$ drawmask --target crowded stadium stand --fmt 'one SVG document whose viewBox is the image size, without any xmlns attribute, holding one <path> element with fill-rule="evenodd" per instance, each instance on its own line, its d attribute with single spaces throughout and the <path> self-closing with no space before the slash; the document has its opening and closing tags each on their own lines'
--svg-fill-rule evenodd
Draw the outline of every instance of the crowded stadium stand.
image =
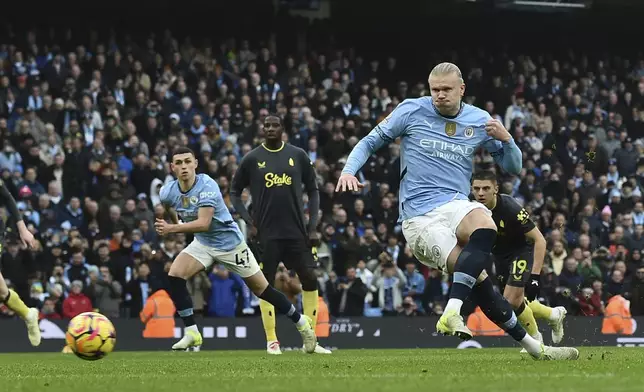
<svg viewBox="0 0 644 392">
<path fill-rule="evenodd" d="M 275 112 L 285 121 L 288 142 L 304 149 L 316 166 L 321 199 L 319 263 L 319 292 L 332 316 L 440 316 L 451 286 L 449 277 L 418 263 L 404 240 L 398 218 L 400 147 L 394 142 L 371 157 L 358 176 L 369 185 L 359 194 L 336 194 L 334 187 L 350 149 L 404 99 L 428 95 L 427 74 L 441 60 L 460 65 L 466 82 L 466 101 L 482 108 L 504 123 L 524 153 L 521 176 L 505 176 L 483 150 L 476 155 L 476 170 L 498 170 L 501 191 L 518 199 L 547 238 L 548 247 L 540 299 L 551 306 L 566 306 L 570 315 L 599 317 L 614 295 L 629 299 L 632 316 L 644 315 L 644 187 L 644 56 L 627 40 L 640 38 L 629 33 L 629 21 L 618 31 L 592 22 L 595 15 L 569 13 L 546 19 L 508 13 L 497 15 L 470 2 L 449 7 L 466 7 L 461 18 L 437 21 L 430 17 L 407 20 L 411 33 L 400 30 L 402 11 L 365 9 L 340 2 L 331 19 L 316 19 L 330 5 L 324 2 L 291 2 L 267 3 L 230 29 L 221 25 L 228 16 L 207 11 L 190 27 L 160 15 L 161 24 L 138 24 L 133 15 L 117 25 L 80 23 L 70 27 L 61 21 L 50 25 L 16 21 L 0 26 L 0 178 L 11 192 L 40 246 L 31 252 L 21 245 L 5 208 L 0 213 L 8 228 L 2 255 L 2 274 L 28 305 L 40 308 L 42 319 L 67 319 L 94 308 L 112 319 L 138 318 L 150 294 L 167 286 L 167 272 L 174 256 L 191 240 L 182 235 L 159 238 L 154 231 L 154 216 L 160 212 L 159 188 L 170 179 L 169 153 L 178 146 L 188 146 L 198 153 L 199 170 L 216 179 L 232 213 L 246 235 L 246 226 L 233 209 L 229 196 L 231 180 L 243 155 L 262 142 L 262 119 Z M 234 314 L 240 317 L 259 317 L 258 301 L 244 286 L 236 290 L 229 273 L 217 268 L 194 277 L 189 283 L 196 311 L 206 317 Z M 276 284 L 299 306 L 297 276 L 281 269 Z M 3 306 L 0 317 L 15 317 Z M 243 10 L 230 11 L 241 18 Z"/>
</svg>

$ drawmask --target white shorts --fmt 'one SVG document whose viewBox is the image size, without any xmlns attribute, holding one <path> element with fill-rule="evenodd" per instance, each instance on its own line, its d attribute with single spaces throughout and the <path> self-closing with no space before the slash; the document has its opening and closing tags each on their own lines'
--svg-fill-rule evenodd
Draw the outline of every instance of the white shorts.
<svg viewBox="0 0 644 392">
<path fill-rule="evenodd" d="M 223 265 L 229 271 L 237 274 L 243 278 L 247 278 L 259 272 L 260 268 L 254 255 L 244 240 L 233 250 L 229 251 L 222 251 L 202 244 L 195 239 L 182 251 L 194 258 L 202 264 L 207 270 L 215 263 Z"/>
<path fill-rule="evenodd" d="M 470 211 L 481 208 L 491 216 L 492 212 L 479 202 L 466 200 L 453 200 L 435 209 L 424 215 L 405 220 L 402 225 L 403 233 L 415 257 L 422 263 L 430 267 L 440 269 L 447 274 L 447 258 L 457 244 L 456 230 L 459 224 Z"/>
</svg>

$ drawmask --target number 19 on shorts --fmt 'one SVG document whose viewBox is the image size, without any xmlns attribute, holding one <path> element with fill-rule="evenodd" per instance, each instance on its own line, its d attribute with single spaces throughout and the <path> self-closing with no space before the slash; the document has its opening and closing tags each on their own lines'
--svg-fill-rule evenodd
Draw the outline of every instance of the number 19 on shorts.
<svg viewBox="0 0 644 392">
<path fill-rule="evenodd" d="M 528 264 L 526 260 L 514 260 L 512 264 L 512 274 L 516 280 L 521 280 L 522 276 L 526 270 Z"/>
</svg>

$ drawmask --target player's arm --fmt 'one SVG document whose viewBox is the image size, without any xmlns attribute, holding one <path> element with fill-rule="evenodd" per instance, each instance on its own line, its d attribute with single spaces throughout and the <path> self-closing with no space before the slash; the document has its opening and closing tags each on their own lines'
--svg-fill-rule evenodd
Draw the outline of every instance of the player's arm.
<svg viewBox="0 0 644 392">
<path fill-rule="evenodd" d="M 317 181 L 317 176 L 314 165 L 305 152 L 302 152 L 301 162 L 301 166 L 303 177 L 303 183 L 307 192 L 309 201 L 309 214 L 308 233 L 315 233 L 318 221 L 318 214 L 320 207 L 320 199 Z"/>
<path fill-rule="evenodd" d="M 198 233 L 207 231 L 210 227 L 214 214 L 215 208 L 209 206 L 199 207 L 197 220 L 181 224 L 174 224 L 168 225 L 167 233 Z"/>
<path fill-rule="evenodd" d="M 24 222 L 22 216 L 17 207 L 16 201 L 9 191 L 4 185 L 4 183 L 0 181 L 0 198 L 2 199 L 3 203 L 11 215 L 13 216 L 17 223 L 21 223 L 24 227 Z"/>
<path fill-rule="evenodd" d="M 244 190 L 250 183 L 250 176 L 248 171 L 249 163 L 248 154 L 242 160 L 233 177 L 230 194 L 232 204 L 235 210 L 249 226 L 254 226 L 253 220 L 250 214 L 244 205 L 241 196 Z"/>
<path fill-rule="evenodd" d="M 169 215 L 171 220 L 173 224 L 179 224 L 179 220 L 176 211 L 172 206 L 172 202 L 170 196 L 170 191 L 171 185 L 166 184 L 162 186 L 159 192 L 159 196 L 161 204 L 163 207 L 165 212 Z M 164 219 L 164 216 L 157 216 L 158 219 Z"/>
<path fill-rule="evenodd" d="M 349 155 L 347 162 L 342 172 L 341 180 L 337 184 L 336 191 L 340 190 L 345 191 L 348 185 L 349 191 L 353 190 L 357 191 L 359 189 L 352 189 L 352 184 L 342 180 L 342 176 L 355 176 L 372 154 L 380 149 L 383 145 L 391 143 L 397 138 L 403 135 L 406 130 L 407 123 L 410 113 L 417 105 L 411 101 L 407 100 L 399 105 L 389 116 L 382 121 L 365 137 L 358 142 Z"/>
<path fill-rule="evenodd" d="M 508 198 L 511 212 L 515 218 L 518 225 L 517 229 L 522 231 L 526 238 L 530 239 L 534 244 L 533 261 L 529 285 L 526 286 L 525 293 L 526 298 L 531 302 L 535 300 L 540 295 L 540 276 L 545 257 L 546 249 L 546 243 L 545 239 L 530 217 L 528 212 L 512 198 Z"/>
<path fill-rule="evenodd" d="M 24 241 L 26 237 L 31 237 L 31 241 L 33 241 L 33 236 L 29 231 L 17 206 L 16 201 L 2 181 L 0 179 L 0 198 L 10 214 L 14 217 L 20 236 Z M 34 244 L 29 243 L 30 247 Z"/>
<path fill-rule="evenodd" d="M 490 118 L 486 124 L 486 131 L 491 138 L 484 143 L 484 147 L 490 154 L 498 165 L 506 172 L 512 174 L 520 174 L 522 167 L 522 153 L 512 137 L 502 124 L 498 121 Z"/>
<path fill-rule="evenodd" d="M 177 213 L 171 206 L 164 204 L 163 205 L 165 210 L 168 214 L 170 217 L 172 223 L 178 225 L 179 223 L 179 221 Z"/>
<path fill-rule="evenodd" d="M 532 275 L 540 275 L 543 265 L 545 259 L 546 249 L 546 241 L 543 235 L 536 226 L 524 235 L 528 238 L 534 243 L 534 259 L 533 266 L 531 271 Z"/>
</svg>

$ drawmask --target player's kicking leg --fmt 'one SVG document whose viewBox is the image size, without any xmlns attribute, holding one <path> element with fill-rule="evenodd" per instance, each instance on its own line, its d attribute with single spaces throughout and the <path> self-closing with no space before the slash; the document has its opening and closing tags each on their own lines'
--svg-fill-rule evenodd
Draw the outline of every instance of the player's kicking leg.
<svg viewBox="0 0 644 392">
<path fill-rule="evenodd" d="M 197 260 L 197 256 L 204 260 L 208 260 L 208 255 L 199 255 L 199 252 L 191 252 L 196 254 L 194 255 L 187 251 L 192 246 L 194 251 L 196 240 L 185 249 L 176 258 L 173 262 L 168 273 L 170 285 L 170 294 L 178 313 L 184 324 L 184 336 L 176 343 L 172 346 L 172 350 L 184 351 L 191 347 L 197 347 L 203 345 L 203 339 L 201 335 L 194 319 L 194 313 L 192 299 L 187 287 L 187 280 L 204 269 L 205 265 L 210 265 L 213 263 L 203 263 Z"/>
<path fill-rule="evenodd" d="M 484 272 L 496 234 L 496 227 L 487 210 L 481 204 L 464 201 L 453 201 L 423 216 L 410 219 L 403 222 L 403 232 L 417 259 L 431 267 L 438 268 L 446 272 L 454 272 L 454 281 L 450 298 L 451 308 L 447 308 L 437 324 L 438 332 L 466 340 L 472 337 L 471 331 L 465 326 L 460 311 L 463 301 L 471 293 L 487 316 L 515 339 L 536 359 L 577 359 L 579 354 L 575 348 L 554 348 L 544 346 L 527 334 L 518 322 L 510 304 L 495 290 L 491 281 Z M 466 243 L 463 248 L 458 243 Z"/>
<path fill-rule="evenodd" d="M 516 341 L 536 360 L 575 360 L 579 358 L 579 353 L 577 349 L 568 347 L 554 347 L 546 346 L 541 342 L 529 335 L 519 322 L 511 304 L 499 293 L 495 290 L 491 279 L 484 270 L 477 280 L 476 284 L 473 286 L 472 295 L 473 300 L 478 304 L 486 316 L 501 328 Z M 457 244 L 447 260 L 448 267 L 452 268 L 458 255 L 463 249 Z"/>
<path fill-rule="evenodd" d="M 34 308 L 28 308 L 21 299 L 19 295 L 14 291 L 9 289 L 1 273 L 0 275 L 0 302 L 3 302 L 10 309 L 25 321 L 27 327 L 29 342 L 34 346 L 39 346 L 41 342 L 41 333 L 39 325 L 39 311 Z"/>
</svg>

